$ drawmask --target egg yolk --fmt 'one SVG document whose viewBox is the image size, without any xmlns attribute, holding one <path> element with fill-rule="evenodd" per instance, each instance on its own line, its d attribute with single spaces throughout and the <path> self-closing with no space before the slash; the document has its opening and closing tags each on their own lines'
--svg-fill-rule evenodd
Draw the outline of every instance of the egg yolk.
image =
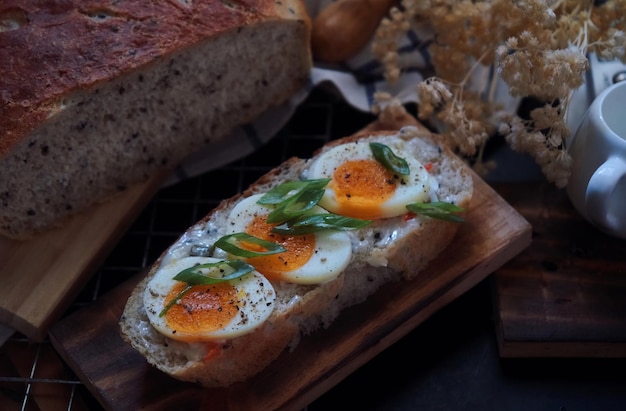
<svg viewBox="0 0 626 411">
<path fill-rule="evenodd" d="M 337 203 L 339 207 L 338 214 L 355 218 L 370 219 L 382 218 L 381 205 L 393 196 L 398 180 L 397 176 L 377 161 L 368 159 L 347 161 L 337 167 L 329 186 L 335 193 Z"/>
<path fill-rule="evenodd" d="M 248 262 L 254 266 L 256 270 L 264 275 L 271 280 L 284 280 L 283 273 L 295 270 L 303 266 L 309 261 L 315 250 L 315 234 L 292 236 L 272 233 L 271 229 L 276 225 L 267 223 L 265 215 L 255 217 L 247 227 L 246 232 L 252 236 L 277 243 L 287 250 L 281 253 L 271 255 L 255 257 L 248 259 Z"/>
<path fill-rule="evenodd" d="M 237 291 L 233 286 L 226 282 L 207 285 L 195 285 L 181 299 L 178 303 L 173 305 L 165 314 L 165 318 L 169 327 L 177 332 L 193 334 L 212 332 L 224 328 L 237 314 L 239 310 L 237 306 Z M 187 285 L 181 282 L 173 287 L 168 294 L 165 301 L 172 301 Z"/>
</svg>

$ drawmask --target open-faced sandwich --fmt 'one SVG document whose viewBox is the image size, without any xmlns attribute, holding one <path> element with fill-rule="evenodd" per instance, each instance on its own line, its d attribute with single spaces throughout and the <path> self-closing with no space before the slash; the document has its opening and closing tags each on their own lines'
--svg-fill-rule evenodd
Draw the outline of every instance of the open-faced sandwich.
<svg viewBox="0 0 626 411">
<path fill-rule="evenodd" d="M 384 284 L 413 278 L 451 242 L 463 220 L 463 211 L 470 203 L 473 189 L 471 172 L 464 162 L 443 146 L 429 132 L 413 127 L 404 127 L 400 130 L 367 132 L 330 142 L 320 149 L 309 159 L 291 158 L 262 177 L 241 194 L 223 201 L 203 219 L 191 227 L 161 255 L 130 296 L 120 322 L 122 337 L 154 366 L 177 379 L 196 382 L 206 387 L 222 387 L 248 379 L 262 370 L 283 353 L 287 354 L 312 331 L 331 325 L 344 308 L 363 302 Z"/>
</svg>

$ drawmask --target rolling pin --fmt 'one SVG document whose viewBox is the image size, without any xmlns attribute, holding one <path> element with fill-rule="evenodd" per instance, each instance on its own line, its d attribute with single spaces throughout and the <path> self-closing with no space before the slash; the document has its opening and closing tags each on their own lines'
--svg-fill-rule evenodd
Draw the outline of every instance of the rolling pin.
<svg viewBox="0 0 626 411">
<path fill-rule="evenodd" d="M 314 19 L 312 25 L 312 37 L 311 42 L 313 57 L 319 61 L 330 63 L 342 62 L 354 56 L 364 47 L 373 35 L 381 20 L 388 12 L 395 0 L 338 0 L 325 7 Z"/>
</svg>

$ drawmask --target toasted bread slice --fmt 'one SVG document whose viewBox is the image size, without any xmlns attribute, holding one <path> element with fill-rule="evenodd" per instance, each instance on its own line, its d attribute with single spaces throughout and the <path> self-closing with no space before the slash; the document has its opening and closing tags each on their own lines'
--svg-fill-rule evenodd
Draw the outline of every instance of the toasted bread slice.
<svg viewBox="0 0 626 411">
<path fill-rule="evenodd" d="M 122 337 L 154 366 L 177 379 L 196 382 L 208 387 L 221 387 L 248 379 L 266 367 L 281 354 L 294 348 L 302 338 L 314 331 L 331 325 L 343 309 L 364 301 L 386 283 L 414 278 L 432 260 L 445 250 L 457 232 L 459 223 L 417 215 L 409 219 L 406 215 L 375 220 L 369 226 L 349 232 L 352 242 L 352 257 L 346 269 L 334 279 L 317 285 L 300 285 L 281 281 L 274 284 L 277 296 L 274 309 L 269 319 L 252 333 L 218 343 L 187 343 L 173 340 L 157 332 L 150 324 L 143 302 L 143 296 L 146 285 L 162 264 L 172 259 L 188 255 L 189 249 L 202 232 L 203 243 L 211 243 L 223 236 L 226 230 L 225 223 L 232 208 L 243 198 L 258 193 L 262 193 L 284 182 L 301 179 L 307 172 L 315 157 L 337 145 L 355 140 L 384 142 L 398 137 L 405 140 L 411 154 L 423 164 L 429 164 L 430 175 L 438 182 L 430 200 L 444 201 L 464 208 L 469 205 L 473 190 L 471 171 L 464 162 L 443 146 L 439 145 L 435 137 L 427 131 L 413 127 L 404 127 L 399 131 L 369 131 L 330 142 L 319 150 L 312 159 L 291 158 L 260 178 L 241 194 L 223 201 L 210 213 L 192 227 L 155 262 L 145 279 L 140 282 L 129 299 L 120 322 Z"/>
</svg>

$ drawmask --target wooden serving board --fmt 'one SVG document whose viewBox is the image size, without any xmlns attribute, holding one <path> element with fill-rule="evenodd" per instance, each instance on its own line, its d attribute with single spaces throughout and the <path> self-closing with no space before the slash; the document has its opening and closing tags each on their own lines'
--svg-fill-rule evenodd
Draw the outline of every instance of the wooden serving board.
<svg viewBox="0 0 626 411">
<path fill-rule="evenodd" d="M 626 357 L 626 241 L 608 236 L 586 222 L 571 205 L 566 192 L 546 183 L 494 184 L 495 189 L 533 225 L 533 244 L 494 274 L 494 283 L 499 349 L 501 357 Z"/>
<path fill-rule="evenodd" d="M 434 261 L 414 280 L 389 284 L 365 302 L 347 310 L 329 327 L 303 339 L 294 351 L 284 353 L 263 372 L 246 382 L 224 389 L 203 389 L 196 385 L 177 381 L 151 367 L 139 354 L 123 342 L 119 334 L 118 322 L 129 294 L 143 274 L 139 274 L 91 305 L 73 313 L 53 326 L 50 332 L 50 340 L 58 352 L 106 409 L 118 411 L 144 409 L 299 410 L 324 393 L 362 365 L 412 330 L 435 312 L 468 290 L 530 245 L 531 229 L 530 224 L 482 180 L 474 177 L 475 193 L 464 223 L 455 239 L 443 255 Z"/>
<path fill-rule="evenodd" d="M 101 263 L 159 188 L 169 173 L 164 173 L 155 177 L 120 194 L 110 201 L 98 205 L 72 218 L 62 228 L 51 230 L 26 241 L 16 241 L 0 236 L 0 280 L 2 284 L 0 288 L 0 323 L 22 333 L 34 341 L 41 341 L 46 337 L 49 327 L 68 307 L 94 271 Z"/>
</svg>

